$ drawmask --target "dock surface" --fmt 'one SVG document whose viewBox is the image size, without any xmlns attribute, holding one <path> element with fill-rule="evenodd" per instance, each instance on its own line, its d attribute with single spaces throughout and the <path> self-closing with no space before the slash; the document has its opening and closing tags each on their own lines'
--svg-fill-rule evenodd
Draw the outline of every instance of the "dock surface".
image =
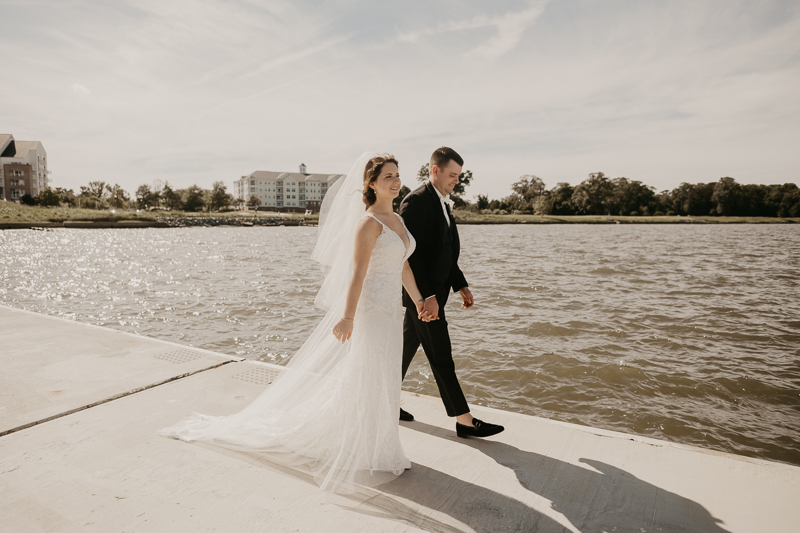
<svg viewBox="0 0 800 533">
<path fill-rule="evenodd" d="M 280 371 L 280 367 L 21 310 L 0 306 L 0 517 L 1 532 L 197 532 L 204 531 L 243 532 L 466 532 L 681 532 L 792 533 L 800 530 L 800 468 L 631 435 L 480 407 L 474 409 L 476 416 L 506 425 L 506 432 L 487 440 L 458 439 L 439 399 L 403 392 L 402 406 L 416 416 L 415 422 L 400 423 L 401 440 L 413 467 L 393 482 L 346 496 L 326 494 L 300 472 L 271 463 L 267 457 L 231 451 L 204 443 L 189 443 L 160 437 L 155 432 L 194 412 L 216 415 L 235 413 L 256 398 Z"/>
</svg>

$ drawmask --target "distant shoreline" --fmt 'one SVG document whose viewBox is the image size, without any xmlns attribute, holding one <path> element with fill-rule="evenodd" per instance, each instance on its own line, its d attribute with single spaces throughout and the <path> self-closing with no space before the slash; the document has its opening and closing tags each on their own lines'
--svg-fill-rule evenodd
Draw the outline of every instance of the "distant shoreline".
<svg viewBox="0 0 800 533">
<path fill-rule="evenodd" d="M 79 228 L 84 229 L 198 227 L 221 226 L 317 226 L 319 215 L 306 215 L 291 213 L 236 211 L 217 213 L 166 211 L 119 211 L 66 208 L 49 208 L 25 206 L 2 202 L 0 206 L 0 230 L 15 229 L 26 229 Z M 759 217 L 687 216 L 610 216 L 567 215 L 481 214 L 469 211 L 455 210 L 455 216 L 459 225 L 536 224 L 791 224 L 800 223 L 800 218 Z"/>
<path fill-rule="evenodd" d="M 284 217 L 264 216 L 248 218 L 240 217 L 221 217 L 210 214 L 201 214 L 189 217 L 166 217 L 154 219 L 118 219 L 50 221 L 0 222 L 0 230 L 29 229 L 85 229 L 214 227 L 293 226 L 312 227 L 317 225 L 317 217 L 288 216 Z M 744 217 L 659 217 L 547 216 L 543 217 L 535 216 L 526 217 L 522 215 L 493 215 L 471 218 L 457 218 L 459 225 L 499 225 L 608 224 L 646 225 L 669 224 L 800 224 L 800 218 Z"/>
<path fill-rule="evenodd" d="M 479 215 L 468 212 L 464 213 L 456 211 L 456 220 L 459 225 L 472 224 L 791 224 L 800 223 L 800 218 L 760 217 L 684 216 L 635 216 L 589 215 Z"/>
</svg>

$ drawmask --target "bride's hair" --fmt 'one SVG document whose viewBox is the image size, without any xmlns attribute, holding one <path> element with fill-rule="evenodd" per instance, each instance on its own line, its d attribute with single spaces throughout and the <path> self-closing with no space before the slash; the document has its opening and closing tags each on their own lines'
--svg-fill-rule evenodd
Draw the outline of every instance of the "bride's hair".
<svg viewBox="0 0 800 533">
<path fill-rule="evenodd" d="M 369 185 L 376 181 L 382 170 L 383 166 L 387 163 L 393 163 L 399 167 L 399 164 L 393 155 L 384 154 L 372 158 L 367 162 L 364 173 L 363 186 L 363 201 L 368 207 L 374 204 L 376 200 L 376 196 L 375 191 Z"/>
</svg>

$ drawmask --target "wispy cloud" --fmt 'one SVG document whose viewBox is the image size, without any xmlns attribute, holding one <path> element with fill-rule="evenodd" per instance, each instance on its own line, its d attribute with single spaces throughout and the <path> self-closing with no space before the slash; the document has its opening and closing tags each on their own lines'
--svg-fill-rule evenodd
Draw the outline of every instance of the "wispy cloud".
<svg viewBox="0 0 800 533">
<path fill-rule="evenodd" d="M 91 94 L 91 92 L 88 88 L 83 85 L 75 83 L 71 86 L 73 93 L 86 95 Z"/>
<path fill-rule="evenodd" d="M 490 28 L 494 28 L 495 34 L 476 47 L 463 54 L 468 57 L 479 57 L 490 59 L 501 56 L 514 49 L 520 41 L 525 31 L 533 26 L 544 10 L 549 0 L 539 0 L 523 11 L 509 12 L 500 16 L 489 16 L 482 14 L 466 20 L 442 22 L 433 27 L 417 31 L 401 32 L 397 38 L 397 42 L 418 43 L 425 37 L 445 33 Z"/>
<path fill-rule="evenodd" d="M 351 38 L 353 34 L 348 34 L 324 40 L 321 42 L 311 46 L 273 58 L 261 64 L 252 70 L 243 75 L 241 79 L 245 79 L 259 76 L 267 72 L 288 64 L 296 63 L 308 57 L 319 53 L 345 42 Z"/>
<path fill-rule="evenodd" d="M 337 67 L 334 65 L 310 72 L 296 78 L 279 83 L 265 90 L 254 93 L 241 98 L 230 100 L 209 109 L 194 117 L 194 119 L 200 118 L 220 110 L 231 105 L 237 104 L 259 97 L 263 96 L 277 90 L 288 87 L 307 79 L 322 75 L 329 71 L 333 70 Z"/>
</svg>

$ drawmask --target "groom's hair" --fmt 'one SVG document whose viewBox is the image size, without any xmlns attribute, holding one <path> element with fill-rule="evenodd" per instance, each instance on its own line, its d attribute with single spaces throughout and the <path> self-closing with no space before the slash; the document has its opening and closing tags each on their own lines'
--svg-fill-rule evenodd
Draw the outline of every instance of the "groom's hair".
<svg viewBox="0 0 800 533">
<path fill-rule="evenodd" d="M 459 165 L 463 167 L 464 162 L 461 156 L 454 150 L 448 147 L 441 147 L 436 150 L 433 153 L 430 160 L 430 171 L 432 172 L 434 165 L 441 169 L 447 165 L 451 160 L 456 162 Z"/>
</svg>

